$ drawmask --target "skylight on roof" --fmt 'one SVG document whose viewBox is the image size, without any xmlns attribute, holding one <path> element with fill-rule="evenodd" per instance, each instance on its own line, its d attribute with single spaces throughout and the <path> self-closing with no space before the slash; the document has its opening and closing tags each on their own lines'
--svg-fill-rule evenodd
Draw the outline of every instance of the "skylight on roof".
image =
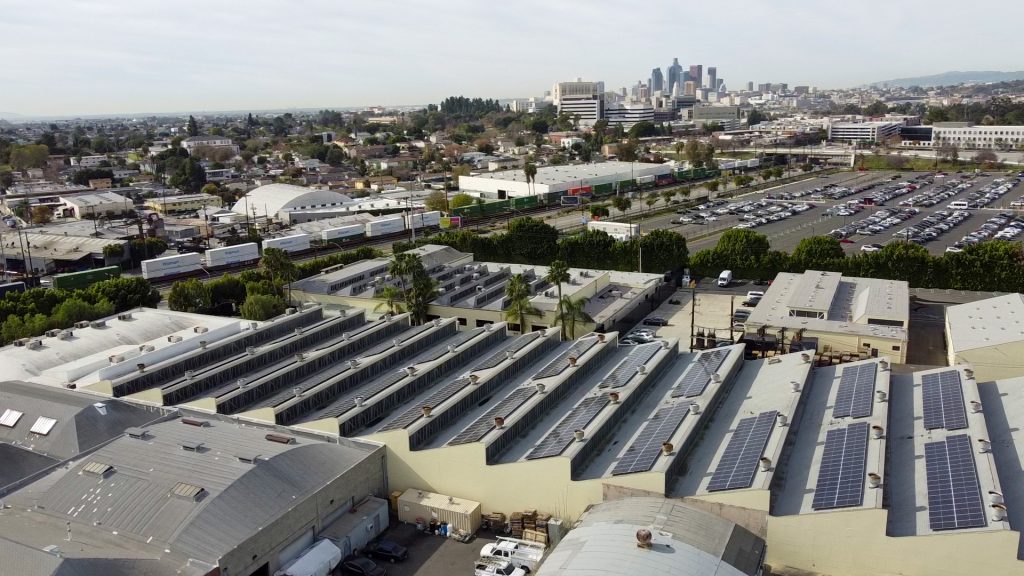
<svg viewBox="0 0 1024 576">
<path fill-rule="evenodd" d="M 23 415 L 23 413 L 12 409 L 6 409 L 0 419 L 0 425 L 7 427 L 14 427 Z"/>
<path fill-rule="evenodd" d="M 171 496 L 187 500 L 197 501 L 205 494 L 205 489 L 201 487 L 187 483 L 179 482 L 171 489 L 170 494 Z"/>
<path fill-rule="evenodd" d="M 48 435 L 57 422 L 56 419 L 40 416 L 33 425 L 30 430 L 33 433 L 43 435 Z"/>
</svg>

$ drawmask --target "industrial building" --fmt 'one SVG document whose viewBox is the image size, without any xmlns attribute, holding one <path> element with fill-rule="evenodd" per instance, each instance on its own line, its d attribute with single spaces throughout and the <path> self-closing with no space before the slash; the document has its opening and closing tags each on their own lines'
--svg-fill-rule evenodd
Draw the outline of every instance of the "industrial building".
<svg viewBox="0 0 1024 576">
<path fill-rule="evenodd" d="M 856 142 L 883 142 L 892 137 L 899 137 L 902 123 L 887 121 L 847 122 L 829 123 L 828 128 L 828 140 L 833 141 Z"/>
<path fill-rule="evenodd" d="M 909 318 L 909 291 L 907 282 L 880 279 L 847 277 L 839 273 L 808 270 L 801 274 L 780 273 L 768 288 L 759 305 L 753 309 L 745 325 L 745 339 L 759 347 L 789 351 L 808 350 L 827 358 L 837 356 L 846 360 L 889 355 L 895 363 L 906 362 Z"/>
<path fill-rule="evenodd" d="M 59 199 L 62 205 L 57 207 L 56 211 L 63 217 L 71 217 L 79 219 L 90 218 L 123 214 L 134 209 L 133 201 L 129 198 L 113 192 L 102 192 L 61 196 Z"/>
<path fill-rule="evenodd" d="M 610 191 L 619 187 L 630 188 L 636 185 L 637 181 L 653 180 L 657 177 L 672 174 L 674 168 L 667 164 L 656 164 L 633 162 L 614 162 L 539 167 L 532 183 L 527 183 L 523 170 L 511 170 L 460 177 L 459 182 L 461 191 L 488 198 L 502 199 L 559 192 L 569 195 L 575 189 L 607 187 Z"/>
<path fill-rule="evenodd" d="M 100 267 L 117 264 L 129 256 L 128 242 L 122 239 L 60 235 L 47 233 L 45 228 L 0 232 L 0 242 L 2 246 L 0 257 L 4 266 L 11 270 L 25 270 L 29 269 L 45 274 L 60 268 L 77 269 Z M 109 257 L 104 254 L 104 249 L 108 246 L 121 246 L 123 256 Z"/>
<path fill-rule="evenodd" d="M 146 208 L 157 212 L 163 215 L 173 213 L 195 211 L 208 207 L 220 208 L 224 203 L 220 197 L 207 194 L 186 194 L 184 195 L 164 196 L 147 199 L 145 203 Z"/>
<path fill-rule="evenodd" d="M 332 218 L 365 212 L 379 213 L 406 210 L 415 205 L 410 202 L 383 198 L 354 199 L 335 191 L 309 188 L 287 184 L 269 184 L 253 189 L 235 203 L 231 210 L 243 218 L 249 216 L 256 218 L 273 218 L 288 224 L 300 223 Z"/>
<path fill-rule="evenodd" d="M 985 381 L 1024 376 L 1024 325 L 1024 296 L 1018 293 L 947 307 L 945 317 L 945 332 L 949 365 L 971 364 L 979 381 Z"/>
<path fill-rule="evenodd" d="M 512 331 L 530 332 L 555 325 L 557 298 L 557 288 L 546 281 L 547 267 L 515 264 L 475 262 L 472 254 L 460 252 L 451 247 L 427 244 L 410 252 L 419 256 L 429 274 L 437 281 L 438 293 L 429 306 L 429 317 L 456 319 L 461 326 L 477 327 L 504 322 L 508 303 L 505 294 L 507 284 L 513 274 L 522 274 L 529 284 L 531 295 L 530 304 L 538 313 L 526 316 L 530 323 L 528 327 L 511 326 Z M 610 330 L 620 320 L 646 302 L 662 283 L 663 277 L 657 274 L 581 269 L 570 269 L 570 281 L 562 285 L 562 295 L 575 300 L 587 298 L 584 310 L 593 322 L 580 322 L 575 328 L 577 335 L 593 329 Z M 388 270 L 391 259 L 383 257 L 354 263 L 338 270 L 328 272 L 292 283 L 293 295 L 296 299 L 328 305 L 357 307 L 372 312 L 381 306 L 380 296 L 385 286 L 399 287 L 399 280 L 391 277 Z"/>
</svg>

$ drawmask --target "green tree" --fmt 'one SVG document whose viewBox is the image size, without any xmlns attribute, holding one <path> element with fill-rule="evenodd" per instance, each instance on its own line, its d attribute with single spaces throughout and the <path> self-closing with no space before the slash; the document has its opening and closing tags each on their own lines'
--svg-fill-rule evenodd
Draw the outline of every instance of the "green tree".
<svg viewBox="0 0 1024 576">
<path fill-rule="evenodd" d="M 171 176 L 169 183 L 173 186 L 189 192 L 197 193 L 201 191 L 206 182 L 206 176 L 205 171 L 198 159 L 190 157 L 180 163 L 175 171 Z"/>
<path fill-rule="evenodd" d="M 608 217 L 610 213 L 606 205 L 602 204 L 591 204 L 589 207 L 589 212 L 592 218 L 596 220 L 601 218 Z"/>
<path fill-rule="evenodd" d="M 692 168 L 699 168 L 704 166 L 704 157 L 703 150 L 704 146 L 699 140 L 692 138 L 686 142 L 684 149 L 685 155 L 688 162 Z"/>
<path fill-rule="evenodd" d="M 474 201 L 473 197 L 464 193 L 460 193 L 456 194 L 450 198 L 449 203 L 450 207 L 454 209 L 472 205 Z"/>
<path fill-rule="evenodd" d="M 657 135 L 657 129 L 654 124 L 648 121 L 642 121 L 633 125 L 628 132 L 629 138 L 641 138 L 655 136 Z"/>
<path fill-rule="evenodd" d="M 668 205 L 676 194 L 677 190 L 673 189 L 669 189 L 661 191 L 661 196 L 666 206 Z"/>
<path fill-rule="evenodd" d="M 426 322 L 430 303 L 437 297 L 436 283 L 426 271 L 422 263 L 418 257 L 414 257 L 411 272 L 412 280 L 408 298 L 406 302 L 414 324 L 422 324 Z"/>
<path fill-rule="evenodd" d="M 52 219 L 52 211 L 48 206 L 38 205 L 31 209 L 31 219 L 34 224 L 44 224 L 49 223 Z"/>
<path fill-rule="evenodd" d="M 16 171 L 22 171 L 31 168 L 41 168 L 45 166 L 50 153 L 48 146 L 41 144 L 28 144 L 26 145 L 15 145 L 10 147 L 9 154 L 7 161 Z"/>
<path fill-rule="evenodd" d="M 547 273 L 544 279 L 548 282 L 556 285 L 557 289 L 556 314 L 556 322 L 562 325 L 560 334 L 563 341 L 568 339 L 564 318 L 562 284 L 570 281 L 569 267 L 563 260 L 554 260 L 550 265 Z"/>
<path fill-rule="evenodd" d="M 581 297 L 575 300 L 568 296 L 566 296 L 560 299 L 560 307 L 562 311 L 559 322 L 562 326 L 562 331 L 568 334 L 568 339 L 576 339 L 576 327 L 577 323 L 592 323 L 593 319 L 585 311 L 585 307 L 589 300 L 585 297 Z"/>
<path fill-rule="evenodd" d="M 187 133 L 189 137 L 199 136 L 199 127 L 197 122 L 191 114 L 188 119 L 187 126 Z"/>
<path fill-rule="evenodd" d="M 616 196 L 611 199 L 612 206 L 621 212 L 625 213 L 631 208 L 632 204 L 631 200 L 625 196 Z"/>
<path fill-rule="evenodd" d="M 506 287 L 506 298 L 510 301 L 505 311 L 505 317 L 508 322 L 518 324 L 520 334 L 527 332 L 526 321 L 526 316 L 539 316 L 540 312 L 531 305 L 530 298 L 531 294 L 529 286 L 525 278 L 522 274 L 514 274 L 510 279 Z"/>
<path fill-rule="evenodd" d="M 227 274 L 207 283 L 211 297 L 211 308 L 215 311 L 225 308 L 227 312 L 232 313 L 246 300 L 247 296 L 246 285 L 241 279 L 233 275 Z"/>
<path fill-rule="evenodd" d="M 541 220 L 527 217 L 513 219 L 509 224 L 504 240 L 514 261 L 524 263 L 541 263 L 550 262 L 557 254 L 559 233 L 557 229 Z"/>
<path fill-rule="evenodd" d="M 106 300 L 112 303 L 118 312 L 140 307 L 156 307 L 161 299 L 160 292 L 153 288 L 147 280 L 137 276 L 113 278 L 98 282 L 89 287 L 90 296 L 95 301 Z"/>
<path fill-rule="evenodd" d="M 287 253 L 283 250 L 275 248 L 265 248 L 260 261 L 260 267 L 272 280 L 280 285 L 288 284 L 288 302 L 291 302 L 291 283 L 298 278 L 298 271 L 295 264 Z"/>
<path fill-rule="evenodd" d="M 537 172 L 537 166 L 532 162 L 526 162 L 523 169 L 526 182 L 528 186 L 531 190 L 531 194 L 535 193 L 533 186 Z"/>
<path fill-rule="evenodd" d="M 642 252 L 642 267 L 644 272 L 659 273 L 681 269 L 687 266 L 689 253 L 685 238 L 676 232 L 662 229 L 655 229 L 643 235 L 639 240 L 639 248 Z"/>
<path fill-rule="evenodd" d="M 843 271 L 845 255 L 839 240 L 830 236 L 813 236 L 801 239 L 791 254 L 791 264 L 795 271 L 800 272 L 809 269 L 831 271 Z"/>
<path fill-rule="evenodd" d="M 396 287 L 392 285 L 388 285 L 383 288 L 378 296 L 382 301 L 375 306 L 374 311 L 385 311 L 391 314 L 398 314 L 402 312 L 402 308 L 400 302 L 403 293 Z"/>
<path fill-rule="evenodd" d="M 717 180 L 710 180 L 702 185 L 707 189 L 709 193 L 714 194 L 719 188 L 720 182 Z"/>
<path fill-rule="evenodd" d="M 248 320 L 263 321 L 283 314 L 286 307 L 285 302 L 279 297 L 260 294 L 254 294 L 247 297 L 245 301 L 240 308 L 240 314 L 242 318 Z"/>
<path fill-rule="evenodd" d="M 211 296 L 209 288 L 205 283 L 193 278 L 188 280 L 178 281 L 173 284 L 168 297 L 168 305 L 171 310 L 194 313 L 203 313 L 211 307 Z"/>
<path fill-rule="evenodd" d="M 434 191 L 425 198 L 424 203 L 427 210 L 432 211 L 448 211 L 447 201 L 444 193 L 440 191 Z"/>
</svg>

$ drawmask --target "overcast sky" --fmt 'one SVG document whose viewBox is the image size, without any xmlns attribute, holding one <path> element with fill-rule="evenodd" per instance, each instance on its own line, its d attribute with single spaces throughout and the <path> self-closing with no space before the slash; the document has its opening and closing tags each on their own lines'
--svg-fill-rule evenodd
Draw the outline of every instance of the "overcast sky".
<svg viewBox="0 0 1024 576">
<path fill-rule="evenodd" d="M 653 66 L 667 67 L 676 56 L 682 65 L 716 66 L 728 88 L 739 88 L 749 81 L 844 87 L 875 81 L 955 70 L 1016 70 L 1024 67 L 1024 42 L 1019 30 L 1024 4 L 1021 0 L 981 0 L 968 3 L 939 0 L 736 0 L 698 3 L 682 0 L 515 0 L 509 3 L 475 0 L 213 0 L 0 0 L 0 114 L 51 115 L 421 104 L 456 95 L 502 98 L 541 95 L 556 81 L 576 78 L 605 81 L 610 90 L 647 78 Z"/>
</svg>

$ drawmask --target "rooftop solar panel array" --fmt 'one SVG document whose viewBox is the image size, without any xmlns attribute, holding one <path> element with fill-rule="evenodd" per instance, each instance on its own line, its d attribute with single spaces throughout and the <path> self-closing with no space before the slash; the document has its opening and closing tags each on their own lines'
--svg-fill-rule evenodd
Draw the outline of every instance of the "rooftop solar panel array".
<svg viewBox="0 0 1024 576">
<path fill-rule="evenodd" d="M 833 416 L 837 418 L 844 417 L 860 418 L 870 416 L 873 408 L 873 398 L 877 373 L 876 364 L 872 362 L 855 366 L 848 366 L 843 369 L 835 403 L 833 409 Z"/>
<path fill-rule="evenodd" d="M 659 409 L 651 419 L 646 422 L 639 434 L 616 464 L 612 471 L 612 475 L 617 475 L 650 471 L 662 451 L 662 444 L 670 440 L 685 418 L 689 411 L 689 403 L 682 402 L 671 406 Z"/>
<path fill-rule="evenodd" d="M 962 429 L 967 427 L 966 413 L 960 376 L 958 370 L 950 370 L 941 372 L 923 375 L 922 381 L 924 428 L 929 429 L 944 428 L 948 430 Z"/>
<path fill-rule="evenodd" d="M 729 442 L 707 487 L 707 491 L 718 491 L 751 487 L 759 462 L 766 446 L 777 415 L 777 411 L 761 412 L 757 417 L 744 418 L 740 421 Z"/>
<path fill-rule="evenodd" d="M 567 350 L 559 355 L 533 376 L 533 379 L 539 379 L 552 377 L 558 375 L 568 367 L 568 358 L 573 356 L 577 358 L 589 350 L 597 342 L 597 338 L 592 337 L 580 339 L 576 342 Z"/>
<path fill-rule="evenodd" d="M 986 526 L 985 511 L 969 435 L 964 434 L 948 436 L 944 441 L 925 443 L 929 522 L 931 530 L 944 530 Z"/>
<path fill-rule="evenodd" d="M 869 429 L 868 422 L 856 422 L 845 427 L 828 430 L 812 504 L 814 510 L 859 506 L 863 503 Z"/>
<path fill-rule="evenodd" d="M 694 363 L 685 374 L 679 385 L 673 390 L 672 397 L 695 397 L 703 393 L 710 381 L 713 374 L 719 370 L 730 352 L 729 350 L 717 349 L 704 352 L 699 355 Z"/>
<path fill-rule="evenodd" d="M 434 327 L 432 323 L 427 323 L 422 325 L 413 327 L 398 334 L 394 339 L 390 339 L 371 348 L 361 353 L 358 357 L 364 358 L 385 352 L 394 347 L 394 340 L 396 340 L 401 344 L 429 329 Z"/>
<path fill-rule="evenodd" d="M 602 381 L 599 385 L 600 388 L 619 388 L 625 386 L 637 373 L 637 369 L 649 362 L 661 347 L 657 342 L 649 344 L 634 346 L 626 358 L 615 367 Z"/>
<path fill-rule="evenodd" d="M 378 377 L 369 384 L 337 398 L 326 407 L 318 411 L 308 419 L 337 418 L 355 408 L 355 398 L 362 397 L 367 400 L 375 396 L 408 376 L 404 370 L 393 370 Z"/>
<path fill-rule="evenodd" d="M 499 416 L 506 418 L 538 392 L 536 387 L 530 386 L 516 389 L 506 397 L 493 406 L 448 443 L 448 445 L 464 444 L 478 441 L 495 427 L 494 418 Z"/>
<path fill-rule="evenodd" d="M 430 395 L 419 405 L 409 409 L 380 429 L 381 431 L 401 429 L 407 428 L 418 420 L 423 416 L 421 406 L 429 406 L 434 407 L 449 399 L 469 385 L 471 381 L 469 378 L 462 378 L 444 385 Z"/>
<path fill-rule="evenodd" d="M 559 422 L 553 430 L 527 455 L 525 459 L 536 459 L 560 455 L 573 442 L 575 430 L 583 430 L 610 401 L 606 395 L 585 398 L 564 417 Z"/>
<path fill-rule="evenodd" d="M 541 336 L 541 332 L 532 332 L 518 337 L 510 344 L 489 357 L 479 364 L 473 367 L 471 371 L 478 371 L 493 368 L 501 364 L 507 357 L 508 352 L 516 353 Z"/>
</svg>

